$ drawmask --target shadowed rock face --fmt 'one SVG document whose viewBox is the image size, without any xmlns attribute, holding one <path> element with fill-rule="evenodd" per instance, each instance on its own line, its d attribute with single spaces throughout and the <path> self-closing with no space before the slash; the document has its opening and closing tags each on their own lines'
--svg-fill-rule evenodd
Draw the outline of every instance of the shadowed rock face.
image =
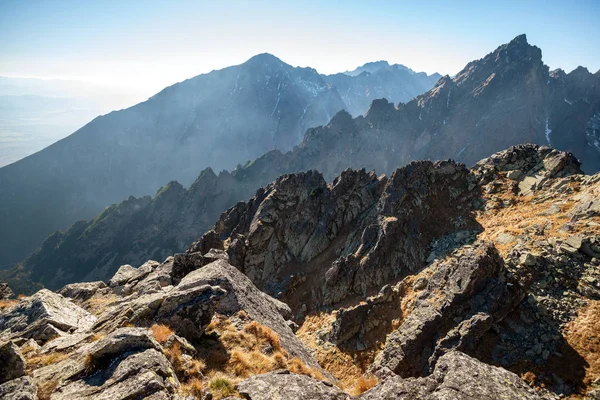
<svg viewBox="0 0 600 400">
<path fill-rule="evenodd" d="M 450 162 L 415 162 L 395 171 L 389 178 L 362 171 L 346 170 L 328 186 L 320 174 L 312 171 L 284 176 L 262 190 L 247 203 L 240 203 L 223 215 L 213 229 L 222 240 L 229 240 L 228 252 L 232 261 L 260 288 L 270 294 L 279 296 L 293 307 L 303 304 L 310 310 L 337 303 L 349 297 L 362 296 L 421 267 L 432 251 L 432 241 L 459 232 L 479 229 L 472 215 L 478 194 L 475 184 L 471 183 L 468 171 L 464 166 Z"/>
</svg>

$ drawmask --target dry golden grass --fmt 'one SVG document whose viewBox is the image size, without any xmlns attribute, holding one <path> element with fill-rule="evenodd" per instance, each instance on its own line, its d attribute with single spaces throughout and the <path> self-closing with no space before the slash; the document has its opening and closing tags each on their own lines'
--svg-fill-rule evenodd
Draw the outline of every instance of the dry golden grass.
<svg viewBox="0 0 600 400">
<path fill-rule="evenodd" d="M 580 311 L 578 317 L 566 326 L 563 333 L 566 340 L 569 344 L 586 362 L 584 384 L 588 385 L 596 379 L 600 378 L 600 301 L 590 301 L 585 309 Z"/>
<path fill-rule="evenodd" d="M 191 380 L 203 377 L 202 373 L 206 368 L 204 361 L 196 358 L 189 357 L 186 359 L 183 354 L 179 343 L 175 342 L 172 347 L 164 349 L 164 354 L 170 362 L 174 369 L 179 379 L 186 382 Z"/>
<path fill-rule="evenodd" d="M 97 316 L 101 315 L 105 311 L 119 298 L 116 294 L 110 294 L 96 295 L 87 300 L 80 305 L 89 312 Z"/>
<path fill-rule="evenodd" d="M 314 350 L 313 354 L 321 366 L 338 380 L 338 386 L 349 393 L 356 392 L 355 387 L 359 379 L 363 376 L 375 357 L 376 349 L 371 349 L 361 352 L 346 352 L 341 350 L 335 346 L 321 347 L 316 344 L 316 333 L 320 330 L 331 325 L 335 317 L 333 314 L 321 313 L 306 316 L 304 323 L 296 333 L 297 337 L 308 347 Z"/>
<path fill-rule="evenodd" d="M 7 300 L 0 300 L 0 310 L 8 309 L 18 303 L 20 301 L 13 299 L 9 299 Z"/>
<path fill-rule="evenodd" d="M 349 389 L 348 393 L 354 396 L 358 396 L 375 386 L 378 382 L 378 380 L 375 376 L 371 375 L 363 375 L 357 379 L 353 387 Z"/>
<path fill-rule="evenodd" d="M 89 342 L 93 342 L 98 341 L 105 338 L 107 336 L 105 332 L 96 332 L 89 338 Z"/>
<path fill-rule="evenodd" d="M 323 381 L 324 377 L 321 372 L 307 365 L 299 359 L 291 356 L 287 352 L 282 346 L 278 334 L 271 329 L 255 321 L 247 322 L 240 331 L 232 324 L 230 320 L 222 316 L 216 316 L 207 329 L 208 333 L 217 332 L 222 350 L 209 352 L 205 358 L 209 375 L 219 373 L 234 379 L 242 379 L 257 374 L 265 373 L 279 369 L 287 369 L 293 372 L 307 375 Z M 242 319 L 245 315 L 237 315 Z"/>
<path fill-rule="evenodd" d="M 204 385 L 202 378 L 194 378 L 189 380 L 185 383 L 180 386 L 179 391 L 181 395 L 188 396 L 192 396 L 195 398 L 202 398 L 203 391 Z"/>
<path fill-rule="evenodd" d="M 523 196 L 513 193 L 512 188 L 514 182 L 508 179 L 504 175 L 498 174 L 497 179 L 501 184 L 496 193 L 482 195 L 486 201 L 494 203 L 509 202 L 510 206 L 478 212 L 476 218 L 485 230 L 479 235 L 480 239 L 492 241 L 502 256 L 507 256 L 514 246 L 515 242 L 502 242 L 498 240 L 500 234 L 507 233 L 517 237 L 524 234 L 534 235 L 537 241 L 550 238 L 565 239 L 570 236 L 586 231 L 592 233 L 600 234 L 600 227 L 587 226 L 587 224 L 576 221 L 570 221 L 568 213 L 576 202 L 574 198 L 580 190 L 579 182 L 571 182 L 567 185 L 572 189 L 573 193 L 557 194 L 544 198 L 544 192 L 541 191 L 531 196 Z M 561 212 L 550 215 L 543 215 L 551 206 L 560 205 Z M 571 223 L 571 230 L 567 231 L 560 228 L 567 223 Z"/>
<path fill-rule="evenodd" d="M 28 370 L 32 371 L 39 368 L 62 361 L 67 358 L 68 358 L 68 354 L 61 352 L 54 352 L 50 353 L 40 354 L 35 354 L 30 357 L 26 357 L 27 365 Z"/>
<path fill-rule="evenodd" d="M 169 337 L 175 333 L 171 328 L 165 325 L 154 324 L 151 328 L 154 338 L 161 344 L 165 344 Z"/>
</svg>

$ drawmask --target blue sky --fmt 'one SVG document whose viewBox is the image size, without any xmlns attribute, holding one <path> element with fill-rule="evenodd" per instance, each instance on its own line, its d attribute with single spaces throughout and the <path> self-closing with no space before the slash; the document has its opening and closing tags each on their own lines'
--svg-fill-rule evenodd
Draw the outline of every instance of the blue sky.
<svg viewBox="0 0 600 400">
<path fill-rule="evenodd" d="M 154 90 L 201 73 L 239 63 L 258 53 L 268 52 L 293 65 L 312 66 L 324 74 L 347 70 L 369 61 L 384 59 L 430 73 L 455 74 L 470 60 L 479 58 L 521 33 L 527 33 L 529 42 L 542 48 L 544 61 L 553 69 L 559 67 L 569 71 L 581 64 L 594 72 L 600 69 L 600 0 L 544 1 L 394 1 L 235 1 L 105 1 L 0 0 L 0 75 L 68 78 L 110 84 L 127 85 Z"/>
</svg>

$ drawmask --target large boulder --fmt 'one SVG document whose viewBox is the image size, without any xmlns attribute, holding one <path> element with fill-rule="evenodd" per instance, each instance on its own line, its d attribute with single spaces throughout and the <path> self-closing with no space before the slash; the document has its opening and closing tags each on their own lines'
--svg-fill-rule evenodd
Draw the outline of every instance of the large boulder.
<svg viewBox="0 0 600 400">
<path fill-rule="evenodd" d="M 154 338 L 149 330 L 144 328 L 133 328 L 128 327 L 118 329 L 96 343 L 86 351 L 92 359 L 96 361 L 109 360 L 115 356 L 120 354 L 133 352 L 151 348 L 159 350 L 160 346 Z"/>
<path fill-rule="evenodd" d="M 187 284 L 181 284 L 176 287 L 165 297 L 156 314 L 155 320 L 168 325 L 174 329 L 179 335 L 191 340 L 197 340 L 203 335 L 204 331 L 210 322 L 215 311 L 218 301 L 228 293 L 218 286 Z"/>
<path fill-rule="evenodd" d="M 74 300 L 83 301 L 87 300 L 93 296 L 98 290 L 106 287 L 106 284 L 102 281 L 98 281 L 94 282 L 88 282 L 74 283 L 66 285 L 57 292 L 63 296 Z"/>
<path fill-rule="evenodd" d="M 18 378 L 25 375 L 26 362 L 17 346 L 13 342 L 8 342 L 0 345 L 0 367 L 0 384 L 4 383 L 4 382 Z"/>
<path fill-rule="evenodd" d="M 175 254 L 173 261 L 173 264 L 171 272 L 171 277 L 174 284 L 176 284 L 180 282 L 182 278 L 192 271 L 202 267 L 218 259 L 222 259 L 228 262 L 228 256 L 224 251 L 217 249 L 212 249 L 203 254 L 200 252 L 188 252 Z"/>
<path fill-rule="evenodd" d="M 173 399 L 179 383 L 170 363 L 163 354 L 152 348 L 133 353 L 127 351 L 122 354 L 114 356 L 109 363 L 104 363 L 101 368 L 97 368 L 89 375 L 77 380 L 65 381 L 52 395 L 53 400 L 79 399 L 84 400 L 121 400 L 150 398 L 161 399 Z"/>
<path fill-rule="evenodd" d="M 365 400 L 410 400 L 414 399 L 431 400 L 482 400 L 513 399 L 532 400 L 553 399 L 553 396 L 538 394 L 515 374 L 504 369 L 483 363 L 458 351 L 453 351 L 446 354 L 439 359 L 431 376 L 420 378 L 411 378 L 405 379 L 398 376 L 390 377 L 363 394 L 358 399 Z"/>
<path fill-rule="evenodd" d="M 278 371 L 254 376 L 243 381 L 236 386 L 239 393 L 247 399 L 252 400 L 268 400 L 275 399 L 298 400 L 349 400 L 351 397 L 330 383 L 316 380 L 308 376 L 290 373 L 289 371 Z"/>
<path fill-rule="evenodd" d="M 82 332 L 90 329 L 97 318 L 59 294 L 50 291 L 46 289 L 42 289 L 31 297 L 23 299 L 17 304 L 0 315 L 0 339 L 18 338 L 23 339 L 31 338 L 42 342 L 61 335 L 65 332 Z"/>
</svg>

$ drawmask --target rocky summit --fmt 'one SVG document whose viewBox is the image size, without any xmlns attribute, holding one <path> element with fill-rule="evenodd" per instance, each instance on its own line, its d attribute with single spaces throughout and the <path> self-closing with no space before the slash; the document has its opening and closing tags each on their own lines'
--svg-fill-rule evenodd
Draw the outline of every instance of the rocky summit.
<svg viewBox="0 0 600 400">
<path fill-rule="evenodd" d="M 320 172 L 312 171 L 283 175 L 223 213 L 214 226 L 182 252 L 137 266 L 121 265 L 107 281 L 71 283 L 54 292 L 45 288 L 30 296 L 17 296 L 3 285 L 0 306 L 0 397 L 4 399 L 254 399 L 521 399 L 600 399 L 600 174 L 585 175 L 574 155 L 538 145 L 518 145 L 483 159 L 470 168 L 453 161 L 416 161 L 383 176 L 371 171 L 346 169 L 329 183 Z"/>
</svg>

